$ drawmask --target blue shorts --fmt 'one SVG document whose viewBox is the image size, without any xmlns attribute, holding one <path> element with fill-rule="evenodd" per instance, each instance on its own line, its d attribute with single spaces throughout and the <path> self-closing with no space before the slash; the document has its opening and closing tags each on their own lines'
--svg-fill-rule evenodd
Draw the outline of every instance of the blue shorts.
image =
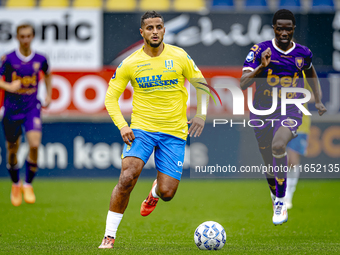
<svg viewBox="0 0 340 255">
<path fill-rule="evenodd" d="M 308 144 L 308 135 L 304 133 L 298 133 L 298 136 L 294 139 L 293 139 L 287 144 L 287 148 L 288 148 L 300 154 L 301 155 L 306 155 Z"/>
<path fill-rule="evenodd" d="M 155 150 L 154 156 L 155 160 L 156 169 L 161 172 L 165 174 L 178 180 L 182 179 L 181 178 L 184 158 L 185 151 L 186 141 L 177 137 L 167 134 L 159 132 L 149 132 L 138 129 L 132 129 L 134 133 L 135 139 L 131 146 L 125 145 L 123 151 L 122 158 L 128 157 L 130 156 L 139 158 L 143 160 L 145 164 L 146 164 L 153 151 Z"/>
</svg>

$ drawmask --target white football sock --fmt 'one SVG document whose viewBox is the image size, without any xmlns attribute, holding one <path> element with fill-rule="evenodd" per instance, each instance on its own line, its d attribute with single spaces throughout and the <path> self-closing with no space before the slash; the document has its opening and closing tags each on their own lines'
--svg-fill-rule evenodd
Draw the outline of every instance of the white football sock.
<svg viewBox="0 0 340 255">
<path fill-rule="evenodd" d="M 156 193 L 156 191 L 157 183 L 152 189 L 152 196 L 155 198 L 160 198 Z"/>
<path fill-rule="evenodd" d="M 106 221 L 106 225 L 105 236 L 112 236 L 110 237 L 116 238 L 116 233 L 119 225 L 122 219 L 123 215 L 123 214 L 110 211 L 108 211 L 107 219 Z"/>
<path fill-rule="evenodd" d="M 300 173 L 299 168 L 295 166 L 292 170 L 287 173 L 287 185 L 286 196 L 291 200 L 292 200 L 294 192 L 295 192 L 299 177 Z"/>
</svg>

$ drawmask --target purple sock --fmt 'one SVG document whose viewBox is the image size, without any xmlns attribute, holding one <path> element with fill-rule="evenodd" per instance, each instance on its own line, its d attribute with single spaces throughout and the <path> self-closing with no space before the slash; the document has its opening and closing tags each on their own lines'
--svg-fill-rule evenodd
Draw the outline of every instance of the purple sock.
<svg viewBox="0 0 340 255">
<path fill-rule="evenodd" d="M 7 163 L 7 168 L 10 175 L 11 179 L 13 183 L 18 183 L 20 178 L 19 177 L 19 167 L 18 169 L 17 165 L 12 166 L 8 164 Z"/>
<path fill-rule="evenodd" d="M 284 156 L 278 155 L 280 156 L 274 156 L 273 159 L 273 167 L 275 176 L 276 188 L 276 196 L 280 198 L 284 197 L 285 195 L 286 190 L 286 186 L 287 172 L 284 171 L 284 168 L 287 168 L 287 155 L 286 152 Z"/>
<path fill-rule="evenodd" d="M 28 162 L 26 159 L 26 178 L 25 182 L 29 184 L 32 183 L 33 180 L 38 169 L 37 164 L 35 163 Z"/>
</svg>

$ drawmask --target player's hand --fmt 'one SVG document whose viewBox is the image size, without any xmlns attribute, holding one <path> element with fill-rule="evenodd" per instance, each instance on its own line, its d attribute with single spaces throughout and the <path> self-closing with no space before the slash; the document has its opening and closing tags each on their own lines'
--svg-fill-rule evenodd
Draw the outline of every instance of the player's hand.
<svg viewBox="0 0 340 255">
<path fill-rule="evenodd" d="M 201 134 L 203 130 L 205 123 L 206 122 L 202 119 L 198 117 L 194 117 L 194 118 L 190 120 L 187 124 L 191 124 L 190 129 L 189 127 L 188 133 L 190 136 L 191 138 L 194 134 L 194 137 L 199 137 Z"/>
<path fill-rule="evenodd" d="M 317 110 L 318 108 L 318 112 L 321 117 L 326 111 L 327 113 L 327 110 L 325 106 L 324 107 L 323 103 L 319 102 L 321 103 L 316 103 L 315 106 Z"/>
<path fill-rule="evenodd" d="M 134 134 L 130 127 L 128 126 L 123 127 L 120 131 L 121 132 L 121 136 L 123 140 L 127 145 L 131 146 L 131 144 L 135 138 Z"/>
<path fill-rule="evenodd" d="M 19 80 L 14 80 L 16 81 L 12 81 L 9 86 L 8 85 L 7 91 L 13 93 L 17 91 L 17 90 L 21 88 L 21 81 Z"/>
<path fill-rule="evenodd" d="M 51 96 L 47 95 L 45 98 L 45 104 L 41 107 L 46 108 L 51 104 L 52 100 Z"/>
<path fill-rule="evenodd" d="M 263 67 L 267 67 L 269 64 L 271 60 L 271 54 L 272 56 L 271 49 L 269 47 L 264 51 L 262 52 L 261 57 L 261 64 Z"/>
</svg>

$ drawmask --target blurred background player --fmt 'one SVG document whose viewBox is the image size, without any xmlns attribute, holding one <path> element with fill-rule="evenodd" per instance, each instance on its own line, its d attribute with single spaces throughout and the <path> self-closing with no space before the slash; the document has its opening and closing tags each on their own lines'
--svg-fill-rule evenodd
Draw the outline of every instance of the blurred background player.
<svg viewBox="0 0 340 255">
<path fill-rule="evenodd" d="M 312 78 L 311 87 L 315 97 L 315 105 L 321 116 L 326 110 L 325 106 L 322 104 L 318 84 L 317 75 L 312 63 L 312 52 L 306 47 L 293 42 L 292 40 L 295 27 L 295 18 L 292 12 L 285 9 L 281 9 L 274 14 L 273 21 L 273 26 L 275 38 L 270 41 L 266 41 L 253 46 L 244 63 L 243 73 L 241 79 L 241 89 L 247 89 L 255 80 L 256 84 L 256 91 L 253 103 L 255 109 L 260 110 L 266 110 L 272 107 L 272 88 L 275 87 L 279 89 L 283 87 L 304 87 L 304 80 L 298 78 L 303 77 L 302 71 L 304 71 L 307 78 Z M 286 115 L 281 115 L 280 89 L 278 91 L 278 102 L 276 110 L 272 114 L 263 116 L 250 113 L 250 119 L 260 119 L 265 125 L 255 125 L 254 129 L 260 151 L 266 165 L 271 165 L 274 167 L 288 167 L 286 147 L 288 143 L 291 139 L 296 137 L 296 130 L 301 125 L 302 119 L 302 113 L 295 105 L 291 104 L 287 105 L 286 110 Z M 282 224 L 288 220 L 288 216 L 285 199 L 287 173 L 282 171 L 272 173 L 266 173 L 267 180 L 270 188 L 274 206 L 274 211 L 272 220 L 275 225 Z M 302 93 L 290 93 L 287 98 L 304 98 Z M 266 119 L 275 119 L 280 121 L 266 121 Z M 285 126 L 282 125 L 282 120 Z"/>
<path fill-rule="evenodd" d="M 302 119 L 302 123 L 299 127 L 297 131 L 298 136 L 290 141 L 287 145 L 288 166 L 292 166 L 287 174 L 287 186 L 285 199 L 286 203 L 287 209 L 291 209 L 293 206 L 292 202 L 294 193 L 297 185 L 300 174 L 300 168 L 298 167 L 300 164 L 300 156 L 306 156 L 308 144 L 308 136 L 310 132 L 311 120 L 309 115 L 303 115 Z M 307 80 L 304 72 L 303 71 L 304 83 L 304 88 L 309 90 L 312 94 L 312 90 Z M 311 99 L 309 103 L 315 102 L 313 93 Z M 322 95 L 322 91 L 319 84 L 320 98 Z M 304 106 L 308 110 L 308 103 L 305 103 Z"/>
<path fill-rule="evenodd" d="M 45 57 L 35 52 L 31 49 L 31 43 L 35 34 L 34 28 L 29 24 L 22 24 L 17 27 L 17 39 L 19 42 L 19 48 L 8 54 L 2 57 L 2 65 L 0 70 L 0 74 L 4 77 L 6 82 L 20 81 L 22 87 L 14 92 L 7 90 L 5 92 L 4 105 L 5 109 L 2 123 L 6 139 L 7 157 L 7 167 L 12 180 L 11 201 L 14 206 L 19 206 L 22 202 L 22 190 L 24 195 L 24 199 L 26 203 L 35 203 L 35 195 L 33 191 L 32 182 L 37 171 L 38 149 L 41 142 L 42 131 L 42 127 L 40 115 L 41 107 L 41 103 L 37 98 L 40 71 L 43 71 L 45 75 L 45 81 L 47 93 L 45 101 L 45 108 L 51 103 L 51 76 L 49 72 L 49 66 Z M 25 162 L 26 172 L 26 178 L 24 184 L 20 181 L 17 154 L 21 138 L 22 128 L 24 128 L 26 135 L 26 139 L 29 145 L 29 152 Z"/>
<path fill-rule="evenodd" d="M 144 40 L 144 46 L 129 56 L 119 65 L 110 82 L 106 96 L 105 105 L 115 125 L 120 129 L 121 135 L 125 143 L 122 156 L 122 167 L 118 183 L 112 192 L 109 211 L 107 216 L 105 236 L 99 248 L 113 248 L 116 232 L 128 203 L 130 195 L 144 166 L 154 150 L 157 177 L 147 198 L 142 204 L 140 212 L 142 216 L 147 216 L 153 211 L 160 197 L 164 201 L 170 201 L 175 195 L 182 173 L 187 134 L 200 136 L 205 124 L 205 116 L 201 112 L 201 103 L 208 104 L 208 97 L 206 93 L 205 102 L 201 102 L 203 90 L 197 89 L 197 113 L 193 119 L 188 122 L 186 114 L 188 94 L 184 84 L 186 78 L 196 87 L 205 88 L 192 80 L 204 82 L 204 77 L 193 61 L 183 49 L 162 42 L 165 31 L 163 16 L 154 11 L 145 13 L 141 19 L 140 33 Z M 133 101 L 133 110 L 130 128 L 119 110 L 118 100 L 130 80 L 134 90 Z M 188 123 L 192 125 L 188 131 Z"/>
</svg>

